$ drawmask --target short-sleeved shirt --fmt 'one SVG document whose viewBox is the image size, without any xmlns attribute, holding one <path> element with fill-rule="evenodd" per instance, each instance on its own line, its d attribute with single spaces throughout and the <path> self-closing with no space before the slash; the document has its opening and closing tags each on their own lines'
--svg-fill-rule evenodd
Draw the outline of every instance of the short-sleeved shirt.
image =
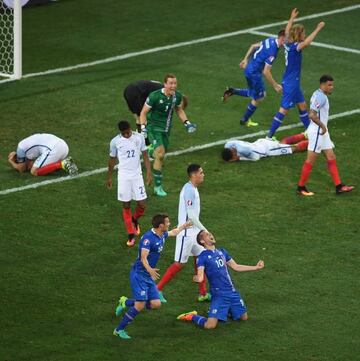
<svg viewBox="0 0 360 361">
<path fill-rule="evenodd" d="M 180 193 L 179 199 L 178 216 L 178 225 L 182 225 L 189 219 L 188 215 L 188 211 L 192 208 L 195 212 L 195 214 L 199 219 L 200 215 L 200 198 L 198 190 L 189 180 L 183 187 Z M 197 227 L 193 226 L 185 230 L 187 235 L 196 235 L 200 231 Z"/>
<path fill-rule="evenodd" d="M 141 252 L 143 248 L 149 250 L 149 253 L 147 257 L 147 260 L 151 268 L 155 268 L 158 261 L 161 253 L 165 244 L 165 240 L 168 236 L 168 232 L 164 232 L 162 236 L 157 235 L 153 228 L 144 234 L 141 238 L 139 244 L 138 257 L 133 265 L 133 270 L 145 277 L 151 278 L 150 274 L 146 270 L 141 260 Z"/>
<path fill-rule="evenodd" d="M 322 123 L 327 127 L 328 120 L 329 116 L 329 103 L 328 98 L 321 89 L 317 89 L 313 94 L 310 100 L 310 109 L 315 111 L 317 114 Z M 314 127 L 314 128 L 318 129 L 318 125 L 312 121 L 311 121 L 309 130 Z"/>
<path fill-rule="evenodd" d="M 285 53 L 285 63 L 286 67 L 283 76 L 283 83 L 290 85 L 294 84 L 299 84 L 301 75 L 302 55 L 302 51 L 298 49 L 299 42 L 293 43 L 287 43 L 284 45 Z"/>
<path fill-rule="evenodd" d="M 145 104 L 151 108 L 147 115 L 147 122 L 148 127 L 150 127 L 152 131 L 169 133 L 171 129 L 172 125 L 172 120 L 174 112 L 179 105 L 181 104 L 182 100 L 182 95 L 180 92 L 176 91 L 174 95 L 167 97 L 164 93 L 164 88 L 163 88 L 149 94 Z"/>
<path fill-rule="evenodd" d="M 261 74 L 264 68 L 265 64 L 272 66 L 273 63 L 277 56 L 279 48 L 278 42 L 276 38 L 267 38 L 262 41 L 260 46 L 254 53 L 251 60 L 248 64 L 245 71 L 246 75 L 256 74 Z"/>
<path fill-rule="evenodd" d="M 146 147 L 144 137 L 140 134 L 132 131 L 132 135 L 128 138 L 122 137 L 120 134 L 113 138 L 110 143 L 110 157 L 117 157 L 119 162 L 118 169 L 118 178 L 131 179 L 136 178 L 142 176 L 141 161 L 141 153 L 146 151 Z"/>
<path fill-rule="evenodd" d="M 55 146 L 62 139 L 52 134 L 42 133 L 37 133 L 39 134 L 34 134 L 20 141 L 17 147 L 16 155 L 17 157 L 17 162 L 20 163 L 25 162 L 26 159 L 33 160 L 37 158 L 41 155 L 46 152 L 47 153 L 53 150 Z"/>
<path fill-rule="evenodd" d="M 213 250 L 205 250 L 198 256 L 197 263 L 197 267 L 204 267 L 205 273 L 208 280 L 210 286 L 210 290 L 219 293 L 234 292 L 235 288 L 230 276 L 227 265 L 227 262 L 232 259 L 225 249 L 217 249 Z"/>
</svg>

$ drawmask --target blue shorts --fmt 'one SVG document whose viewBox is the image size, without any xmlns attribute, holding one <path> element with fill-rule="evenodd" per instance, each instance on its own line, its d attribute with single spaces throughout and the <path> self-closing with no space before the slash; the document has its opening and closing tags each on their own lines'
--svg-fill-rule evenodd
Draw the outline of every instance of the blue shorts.
<svg viewBox="0 0 360 361">
<path fill-rule="evenodd" d="M 137 301 L 145 301 L 157 299 L 160 299 L 159 292 L 155 283 L 150 277 L 143 276 L 143 275 L 131 269 L 130 276 L 130 283 L 132 291 L 133 298 Z"/>
<path fill-rule="evenodd" d="M 260 75 L 256 74 L 256 75 L 245 73 L 245 75 L 248 85 L 249 93 L 249 97 L 255 100 L 262 98 L 265 96 L 265 87 L 261 73 Z"/>
<path fill-rule="evenodd" d="M 212 291 L 211 294 L 212 297 L 209 311 L 208 316 L 223 321 L 227 321 L 228 315 L 231 313 L 233 320 L 237 320 L 248 311 L 241 297 L 240 293 L 236 291 L 218 294 Z"/>
<path fill-rule="evenodd" d="M 285 85 L 283 82 L 283 93 L 280 106 L 285 109 L 293 108 L 296 104 L 305 102 L 305 100 L 303 92 L 300 86 L 300 84 L 290 85 Z"/>
</svg>

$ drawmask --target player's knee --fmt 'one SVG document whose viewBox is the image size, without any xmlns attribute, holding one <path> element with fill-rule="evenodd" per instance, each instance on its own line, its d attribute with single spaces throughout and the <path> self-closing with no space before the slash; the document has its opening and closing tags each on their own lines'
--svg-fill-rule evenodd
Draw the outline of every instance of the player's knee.
<svg viewBox="0 0 360 361">
<path fill-rule="evenodd" d="M 152 300 L 151 303 L 151 309 L 159 309 L 161 306 L 161 302 L 158 298 L 157 300 Z"/>
<path fill-rule="evenodd" d="M 240 320 L 245 321 L 249 320 L 248 319 L 248 314 L 246 313 L 244 314 L 240 317 Z"/>
<path fill-rule="evenodd" d="M 208 319 L 204 325 L 204 328 L 207 329 L 215 329 L 217 326 L 218 320 L 216 319 Z"/>
</svg>

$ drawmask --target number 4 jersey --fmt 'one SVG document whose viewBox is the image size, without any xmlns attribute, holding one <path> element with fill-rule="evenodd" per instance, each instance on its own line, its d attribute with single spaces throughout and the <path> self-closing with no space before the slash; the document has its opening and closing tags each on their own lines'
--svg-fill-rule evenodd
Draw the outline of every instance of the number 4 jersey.
<svg viewBox="0 0 360 361">
<path fill-rule="evenodd" d="M 141 160 L 141 156 L 142 152 L 146 151 L 145 139 L 142 135 L 138 133 L 132 132 L 132 135 L 128 138 L 122 137 L 120 134 L 113 138 L 110 143 L 110 157 L 116 158 L 117 156 L 119 162 L 118 169 L 118 178 L 127 179 L 131 180 L 135 178 L 142 177 Z"/>
</svg>

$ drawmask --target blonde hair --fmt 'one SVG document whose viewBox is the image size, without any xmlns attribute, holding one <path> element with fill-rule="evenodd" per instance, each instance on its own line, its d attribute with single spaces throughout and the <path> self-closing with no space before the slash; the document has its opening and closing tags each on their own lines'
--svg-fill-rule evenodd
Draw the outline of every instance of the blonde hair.
<svg viewBox="0 0 360 361">
<path fill-rule="evenodd" d="M 301 35 L 304 31 L 305 30 L 303 25 L 301 24 L 295 24 L 297 25 L 293 25 L 290 31 L 289 37 L 289 41 L 292 42 L 299 42 L 301 39 Z"/>
</svg>

